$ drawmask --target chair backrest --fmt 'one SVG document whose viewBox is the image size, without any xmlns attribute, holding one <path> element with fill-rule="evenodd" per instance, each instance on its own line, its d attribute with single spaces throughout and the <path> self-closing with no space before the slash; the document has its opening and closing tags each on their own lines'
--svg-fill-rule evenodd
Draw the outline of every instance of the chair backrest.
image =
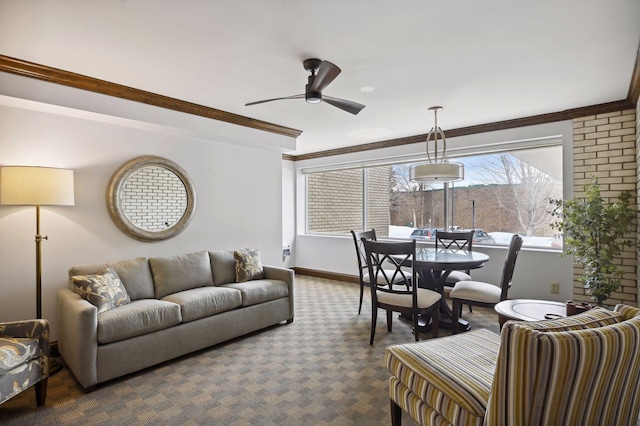
<svg viewBox="0 0 640 426">
<path fill-rule="evenodd" d="M 501 301 L 506 300 L 508 291 L 511 285 L 517 258 L 523 243 L 523 239 L 518 234 L 514 234 L 511 239 L 507 256 L 504 264 L 501 283 L 500 282 L 501 290 Z"/>
<path fill-rule="evenodd" d="M 409 288 L 408 282 L 417 283 L 416 271 L 412 261 L 415 256 L 416 244 L 415 240 L 408 242 L 381 242 L 362 239 L 366 254 L 367 261 L 372 293 L 372 300 L 376 301 L 376 290 L 381 291 L 402 294 L 414 294 L 414 306 L 417 306 L 417 284 Z M 405 268 L 411 265 L 411 272 L 408 272 Z"/>
<path fill-rule="evenodd" d="M 636 425 L 640 409 L 639 387 L 640 379 L 640 309 L 618 305 L 615 313 L 601 308 L 558 320 L 535 322 L 508 321 L 503 328 L 494 377 L 486 412 L 485 424 L 498 425 L 518 424 L 535 425 Z M 629 312 L 635 312 L 635 316 L 629 318 L 625 315 L 624 308 Z"/>
<path fill-rule="evenodd" d="M 356 251 L 359 271 L 360 276 L 360 280 L 362 281 L 367 270 L 367 266 L 366 255 L 364 247 L 362 241 L 364 239 L 366 240 L 377 241 L 375 229 L 372 228 L 370 231 L 356 232 L 352 230 L 350 232 L 352 235 Z"/>
<path fill-rule="evenodd" d="M 441 246 L 447 249 L 461 249 L 471 251 L 472 249 L 473 236 L 475 231 L 474 230 L 466 231 L 452 231 L 452 232 L 436 230 L 435 239 L 436 237 L 436 246 Z"/>
</svg>

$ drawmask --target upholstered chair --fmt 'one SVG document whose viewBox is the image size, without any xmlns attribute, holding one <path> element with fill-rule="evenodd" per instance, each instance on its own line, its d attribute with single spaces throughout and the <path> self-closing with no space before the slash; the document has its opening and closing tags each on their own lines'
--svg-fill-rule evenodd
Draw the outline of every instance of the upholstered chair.
<svg viewBox="0 0 640 426">
<path fill-rule="evenodd" d="M 49 358 L 50 354 L 49 341 L 49 324 L 47 320 L 29 320 L 24 321 L 0 323 L 0 404 L 6 401 L 21 392 L 33 386 L 35 390 L 37 406 L 45 405 L 47 385 L 49 373 Z"/>
<path fill-rule="evenodd" d="M 482 329 L 422 342 L 391 346 L 386 349 L 385 362 L 392 374 L 390 381 L 391 415 L 393 425 L 400 425 L 402 409 L 421 425 L 600 425 L 636 426 L 640 409 L 640 309 L 620 304 L 613 311 L 602 308 L 595 308 L 584 313 L 560 319 L 535 322 L 508 321 L 503 327 L 501 335 Z"/>
</svg>

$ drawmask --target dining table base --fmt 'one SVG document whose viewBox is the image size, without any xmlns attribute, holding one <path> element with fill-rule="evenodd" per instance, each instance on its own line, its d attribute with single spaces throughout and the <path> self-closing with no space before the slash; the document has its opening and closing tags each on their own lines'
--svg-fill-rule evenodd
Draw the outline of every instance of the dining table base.
<svg viewBox="0 0 640 426">
<path fill-rule="evenodd" d="M 417 286 L 437 292 L 442 296 L 439 302 L 439 327 L 453 329 L 453 322 L 454 316 L 450 306 L 446 303 L 444 289 L 447 284 L 447 278 L 453 270 L 462 270 L 467 271 L 480 268 L 489 260 L 489 256 L 483 253 L 473 251 L 426 247 L 417 249 L 412 260 L 401 259 L 403 266 L 415 268 L 419 278 Z M 425 315 L 418 320 L 419 332 L 426 332 L 431 330 L 431 315 Z M 458 332 L 471 330 L 470 322 L 458 317 Z M 410 315 L 403 318 L 411 321 Z"/>
<path fill-rule="evenodd" d="M 427 333 L 431 331 L 431 327 L 432 323 L 431 319 L 431 315 L 420 315 L 420 318 L 418 320 L 418 331 L 421 333 Z M 452 319 L 447 316 L 443 317 L 442 314 L 439 318 L 439 328 L 441 328 L 453 330 L 453 326 Z M 459 317 L 458 322 L 458 332 L 465 332 L 471 330 L 471 326 L 469 322 Z M 400 314 L 399 318 L 412 322 L 411 315 L 405 314 Z"/>
<path fill-rule="evenodd" d="M 425 333 L 431 330 L 431 319 L 429 315 L 429 318 L 419 318 L 418 323 L 418 329 L 420 333 Z M 463 319 L 459 318 L 458 321 L 458 332 L 465 332 L 471 330 L 471 326 L 469 322 Z M 439 318 L 439 328 L 443 328 L 453 330 L 453 321 L 449 318 Z"/>
<path fill-rule="evenodd" d="M 453 329 L 453 312 L 447 303 L 444 296 L 444 287 L 446 284 L 446 278 L 450 275 L 451 270 L 439 270 L 421 269 L 419 273 L 421 285 L 431 290 L 436 291 L 442 295 L 439 304 L 439 327 L 449 329 Z M 458 318 L 458 333 L 472 330 L 469 322 L 461 318 Z M 420 327 L 428 331 L 431 326 L 430 314 L 428 318 L 420 318 L 418 322 Z"/>
</svg>

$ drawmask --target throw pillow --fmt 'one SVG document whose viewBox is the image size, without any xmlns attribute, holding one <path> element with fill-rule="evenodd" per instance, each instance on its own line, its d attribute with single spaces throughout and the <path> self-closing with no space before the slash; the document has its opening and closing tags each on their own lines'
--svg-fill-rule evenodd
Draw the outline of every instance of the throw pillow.
<svg viewBox="0 0 640 426">
<path fill-rule="evenodd" d="M 110 267 L 94 275 L 84 275 L 72 276 L 70 279 L 70 286 L 72 290 L 84 298 L 98 308 L 98 315 L 118 306 L 128 304 L 131 300 L 120 278 L 115 270 Z"/>
<path fill-rule="evenodd" d="M 260 257 L 260 250 L 244 249 L 241 250 L 235 250 L 234 254 L 236 277 L 236 282 L 239 283 L 251 280 L 263 278 L 263 269 Z"/>
</svg>

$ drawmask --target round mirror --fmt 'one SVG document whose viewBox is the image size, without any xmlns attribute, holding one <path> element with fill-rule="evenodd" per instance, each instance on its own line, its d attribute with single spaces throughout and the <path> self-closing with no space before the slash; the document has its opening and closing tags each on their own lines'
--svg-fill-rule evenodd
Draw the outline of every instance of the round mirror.
<svg viewBox="0 0 640 426">
<path fill-rule="evenodd" d="M 107 192 L 107 201 L 109 213 L 115 224 L 124 232 L 134 238 L 144 241 L 153 241 L 167 239 L 175 236 L 184 230 L 195 213 L 195 189 L 186 172 L 170 160 L 154 156 L 144 156 L 132 160 L 123 165 L 112 177 Z"/>
</svg>

